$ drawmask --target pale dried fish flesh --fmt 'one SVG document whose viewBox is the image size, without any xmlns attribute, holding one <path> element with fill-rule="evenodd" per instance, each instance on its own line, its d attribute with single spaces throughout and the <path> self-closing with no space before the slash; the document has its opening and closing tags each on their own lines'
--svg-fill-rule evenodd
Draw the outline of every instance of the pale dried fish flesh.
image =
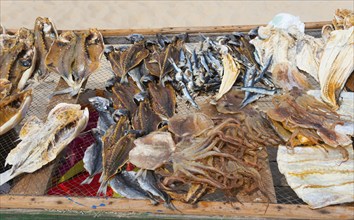
<svg viewBox="0 0 354 220">
<path fill-rule="evenodd" d="M 349 29 L 345 30 L 336 30 L 331 33 L 330 37 L 327 42 L 322 56 L 318 74 L 319 76 L 319 81 L 321 86 L 322 98 L 325 102 L 334 108 L 338 108 L 338 97 L 344 86 L 346 81 L 354 70 L 354 63 L 352 58 L 354 57 L 354 26 Z"/>
<path fill-rule="evenodd" d="M 6 159 L 6 164 L 12 165 L 11 169 L 1 174 L 0 175 L 0 186 L 22 173 L 32 173 L 54 160 L 57 156 L 87 125 L 89 113 L 87 109 L 82 110 L 80 105 L 60 103 L 49 112 L 46 122 L 39 126 L 37 122 L 31 125 L 28 124 L 23 127 L 32 132 L 22 132 L 21 142 L 9 153 Z M 30 135 L 35 133 L 37 135 Z"/>
<path fill-rule="evenodd" d="M 53 95 L 57 94 L 70 93 L 72 97 L 80 92 L 82 85 L 99 66 L 99 62 L 104 50 L 103 38 L 100 32 L 96 29 L 88 29 L 90 30 L 80 33 L 75 33 L 71 31 L 63 32 L 53 43 L 46 57 L 45 63 L 48 69 L 60 75 L 65 80 L 69 87 L 68 89 L 57 92 Z"/>
<path fill-rule="evenodd" d="M 234 60 L 232 56 L 228 53 L 222 55 L 222 59 L 224 72 L 223 75 L 222 80 L 218 94 L 215 97 L 216 100 L 218 100 L 226 93 L 231 89 L 237 78 L 240 72 L 240 67 L 239 63 Z"/>
<path fill-rule="evenodd" d="M 0 78 L 0 101 L 4 98 L 9 95 L 12 85 L 12 83 L 8 80 L 4 78 Z"/>
<path fill-rule="evenodd" d="M 43 17 L 38 17 L 35 22 L 34 31 L 35 39 L 35 43 L 34 43 L 37 53 L 36 65 L 37 73 L 37 77 L 36 75 L 37 80 L 41 80 L 45 79 L 48 75 L 48 71 L 45 63 L 45 59 L 48 52 L 52 44 L 58 37 L 57 31 L 54 24 L 49 18 Z"/>
<path fill-rule="evenodd" d="M 347 161 L 343 161 L 343 157 L 339 149 L 323 146 L 318 146 L 296 147 L 290 150 L 285 146 L 280 145 L 278 149 L 277 159 L 279 171 L 285 175 L 287 181 L 290 186 L 302 200 L 308 204 L 313 208 L 321 208 L 329 205 L 345 203 L 354 201 L 354 182 L 353 178 L 354 172 L 354 153 L 351 145 L 345 147 L 349 154 L 349 158 Z"/>
<path fill-rule="evenodd" d="M 32 100 L 32 90 L 27 90 L 14 95 L 8 96 L 1 100 L 0 103 L 0 135 L 4 134 L 5 133 L 13 128 L 24 118 Z"/>
</svg>

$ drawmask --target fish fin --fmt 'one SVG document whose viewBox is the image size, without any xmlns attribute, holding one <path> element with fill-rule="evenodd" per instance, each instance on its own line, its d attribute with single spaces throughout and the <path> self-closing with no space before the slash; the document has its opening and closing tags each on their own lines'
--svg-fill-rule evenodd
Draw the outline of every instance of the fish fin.
<svg viewBox="0 0 354 220">
<path fill-rule="evenodd" d="M 108 183 L 110 181 L 104 181 L 102 182 L 101 183 L 101 184 L 97 192 L 97 196 L 100 196 L 102 193 L 105 197 L 106 196 Z"/>
<path fill-rule="evenodd" d="M 12 172 L 14 171 L 13 168 L 10 169 L 0 174 L 0 186 L 6 183 L 12 179 L 16 176 L 17 176 L 17 173 Z"/>
<path fill-rule="evenodd" d="M 74 90 L 70 87 L 59 91 L 57 91 L 53 92 L 49 97 L 50 100 L 53 96 L 66 94 L 70 93 L 70 94 L 74 92 Z"/>
<path fill-rule="evenodd" d="M 89 176 L 79 185 L 90 184 L 91 184 L 91 183 L 94 178 L 93 176 Z"/>
</svg>

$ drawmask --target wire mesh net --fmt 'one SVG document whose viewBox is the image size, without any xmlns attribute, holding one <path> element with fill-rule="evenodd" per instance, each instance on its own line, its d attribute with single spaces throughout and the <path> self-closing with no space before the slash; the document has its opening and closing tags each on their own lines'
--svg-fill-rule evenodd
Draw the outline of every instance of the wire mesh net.
<svg viewBox="0 0 354 220">
<path fill-rule="evenodd" d="M 90 132 L 85 132 L 96 127 L 99 114 L 90 108 L 90 116 L 88 125 L 83 134 L 78 137 L 68 145 L 64 151 L 58 157 L 56 163 L 56 167 L 51 175 L 48 187 L 46 191 L 46 195 L 81 196 L 95 196 L 99 187 L 99 175 L 96 175 L 91 184 L 80 185 L 88 177 L 88 173 L 85 171 L 82 159 L 87 148 L 93 143 L 94 139 Z M 10 166 L 4 167 L 6 157 L 10 150 L 16 146 L 18 138 L 17 133 L 25 121 L 31 116 L 36 116 L 45 121 L 47 108 L 50 101 L 50 97 L 57 85 L 59 80 L 59 75 L 53 74 L 46 79 L 45 83 L 40 84 L 33 88 L 33 100 L 25 119 L 13 130 L 4 135 L 0 136 L 0 168 L 2 172 Z M 104 89 L 106 81 L 112 77 L 112 70 L 108 61 L 102 59 L 100 68 L 90 77 L 86 85 L 86 89 Z M 289 186 L 275 186 L 275 190 L 278 203 L 297 204 L 303 203 Z M 178 107 L 177 110 L 178 114 L 188 114 L 197 110 L 190 106 L 181 98 L 177 98 Z M 199 104 L 206 102 L 209 97 L 204 96 L 195 97 L 195 101 Z M 265 99 L 259 104 L 264 107 L 270 106 L 269 99 Z M 110 188 L 107 193 L 107 196 L 116 196 Z M 280 177 L 273 174 L 273 180 Z M 277 164 L 271 163 L 271 168 Z"/>
</svg>

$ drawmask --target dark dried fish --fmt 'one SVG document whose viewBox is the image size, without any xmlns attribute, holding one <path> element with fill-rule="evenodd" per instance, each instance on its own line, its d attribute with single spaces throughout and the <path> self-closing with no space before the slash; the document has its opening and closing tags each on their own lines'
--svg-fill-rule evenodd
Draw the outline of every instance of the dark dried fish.
<svg viewBox="0 0 354 220">
<path fill-rule="evenodd" d="M 148 84 L 148 90 L 151 100 L 151 104 L 154 111 L 159 114 L 165 117 L 165 118 L 169 118 L 173 116 L 175 114 L 177 101 L 176 100 L 176 96 L 175 91 L 171 85 L 167 83 L 164 88 L 163 86 L 152 82 Z"/>
<path fill-rule="evenodd" d="M 134 101 L 134 96 L 140 92 L 140 91 L 133 81 L 128 79 L 128 83 L 116 83 L 113 88 L 112 90 L 113 94 L 113 104 L 115 109 L 125 109 L 129 110 L 130 114 L 133 115 L 136 111 L 138 107 Z"/>
<path fill-rule="evenodd" d="M 160 116 L 152 109 L 150 100 L 149 99 L 145 99 L 145 100 L 139 103 L 139 105 L 138 109 L 132 119 L 132 123 L 134 130 L 138 130 L 143 132 L 145 134 L 149 134 L 150 132 L 158 130 L 160 124 L 161 124 L 162 120 Z"/>
</svg>

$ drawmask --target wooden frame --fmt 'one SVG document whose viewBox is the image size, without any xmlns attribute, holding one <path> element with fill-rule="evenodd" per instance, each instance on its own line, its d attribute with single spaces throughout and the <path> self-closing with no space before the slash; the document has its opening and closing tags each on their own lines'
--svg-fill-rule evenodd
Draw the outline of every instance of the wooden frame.
<svg viewBox="0 0 354 220">
<path fill-rule="evenodd" d="M 12 189 L 11 195 L 0 195 L 0 213 L 8 209 L 55 210 L 89 211 L 110 212 L 135 213 L 151 213 L 159 215 L 181 215 L 204 216 L 243 217 L 281 218 L 328 219 L 349 219 L 353 217 L 354 209 L 353 205 L 332 206 L 314 210 L 305 205 L 277 204 L 255 203 L 233 204 L 222 202 L 201 201 L 196 205 L 187 204 L 176 201 L 174 203 L 179 211 L 173 211 L 166 208 L 161 205 L 153 206 L 149 201 L 141 200 L 132 200 L 120 198 L 75 197 L 59 196 L 44 196 L 47 184 L 50 179 L 55 165 L 55 161 L 40 170 L 32 174 L 27 174 L 17 183 L 18 185 Z M 134 33 L 140 33 L 146 35 L 154 35 L 158 33 L 165 34 L 178 34 L 184 32 L 192 34 L 205 33 L 212 35 L 223 33 L 238 31 L 245 32 L 261 25 L 238 25 L 234 26 L 198 27 L 183 28 L 179 27 L 171 28 L 139 29 L 100 30 L 105 38 L 125 36 Z M 305 23 L 307 30 L 320 29 L 323 25 L 332 23 L 329 20 L 322 22 L 311 22 Z M 58 84 L 57 91 L 64 86 L 62 79 Z M 54 98 L 48 106 L 53 106 L 55 102 L 59 98 Z M 78 100 L 68 100 L 67 98 L 66 102 L 74 103 Z M 29 194 L 33 196 L 24 196 L 20 194 Z M 31 183 L 36 181 L 36 187 Z M 38 179 L 41 182 L 38 188 Z M 26 184 L 31 184 L 31 188 Z M 8 30 L 14 32 L 17 30 Z"/>
</svg>

